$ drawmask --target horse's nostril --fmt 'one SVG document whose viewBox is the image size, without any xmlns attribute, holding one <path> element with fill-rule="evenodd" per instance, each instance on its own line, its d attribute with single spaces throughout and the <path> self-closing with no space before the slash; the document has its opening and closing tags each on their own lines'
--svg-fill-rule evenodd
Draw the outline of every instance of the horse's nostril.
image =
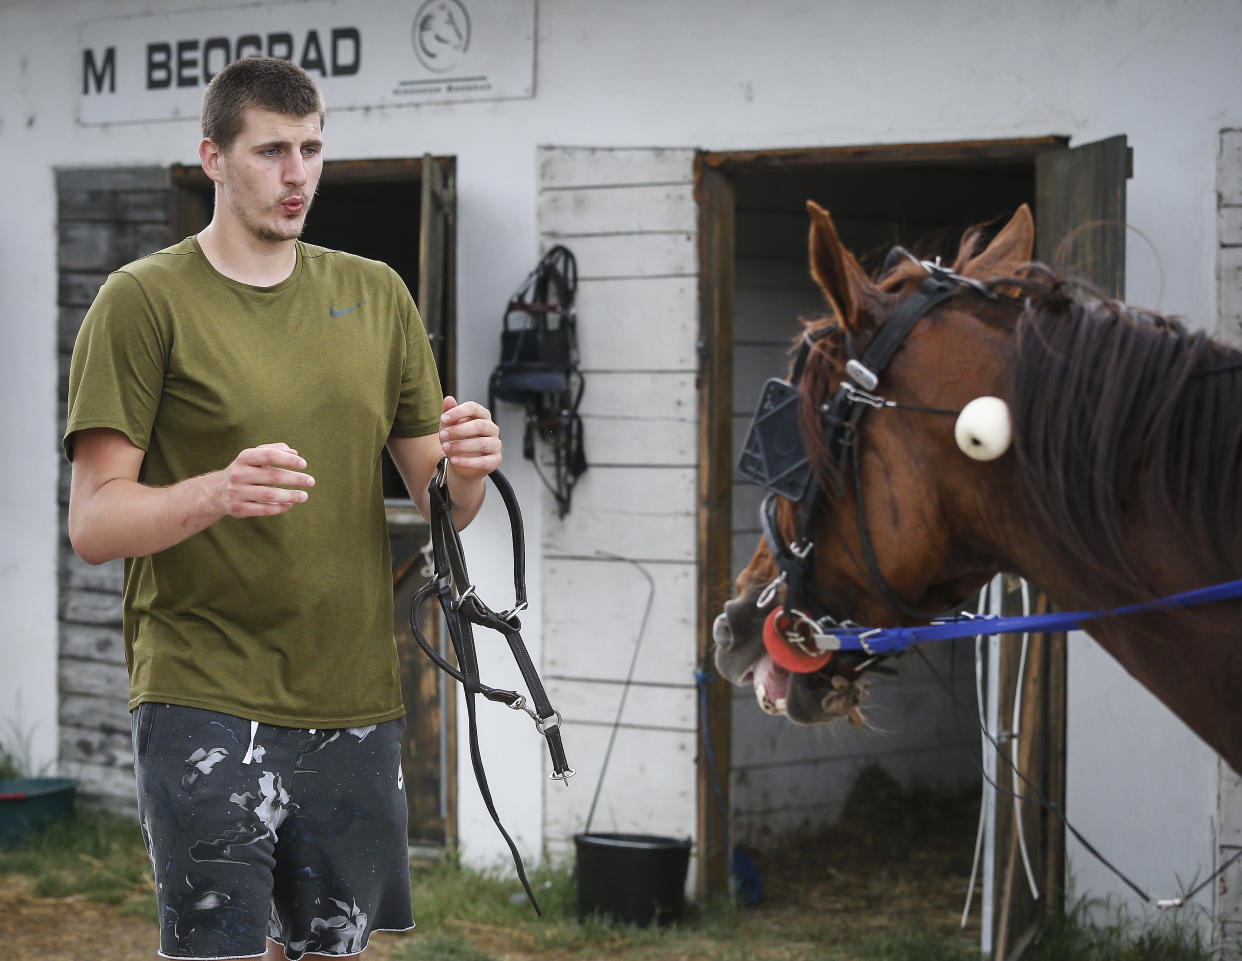
<svg viewBox="0 0 1242 961">
<path fill-rule="evenodd" d="M 732 631 L 728 623 L 727 617 L 724 613 L 720 613 L 713 623 L 713 638 L 716 644 L 720 646 L 726 647 L 731 645 L 733 641 Z"/>
</svg>

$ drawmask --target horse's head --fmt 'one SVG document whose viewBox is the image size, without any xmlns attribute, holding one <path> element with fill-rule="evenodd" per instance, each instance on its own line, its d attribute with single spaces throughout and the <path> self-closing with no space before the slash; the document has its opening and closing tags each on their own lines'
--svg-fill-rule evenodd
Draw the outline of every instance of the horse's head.
<svg viewBox="0 0 1242 961">
<path fill-rule="evenodd" d="M 1007 563 L 1008 540 L 991 502 L 1016 496 L 1013 456 L 1005 453 L 1007 414 L 998 402 L 973 423 L 959 413 L 978 397 L 1010 398 L 1012 331 L 1019 309 L 1009 297 L 998 297 L 989 282 L 1019 275 L 1032 256 L 1033 221 L 1025 205 L 985 246 L 977 232 L 968 235 L 953 265 L 950 285 L 937 300 L 927 301 L 925 282 L 937 272 L 909 257 L 873 282 L 841 243 L 829 213 L 810 202 L 810 271 L 828 301 L 830 316 L 807 324 L 797 344 L 804 355 L 796 362 L 800 434 L 815 478 L 803 504 L 776 497 L 767 522 L 774 544 L 762 541 L 715 626 L 716 662 L 721 673 L 735 683 L 753 682 L 761 708 L 805 724 L 846 716 L 859 724 L 868 654 L 838 651 L 825 660 L 811 637 L 811 620 L 877 626 L 920 622 L 961 604 Z M 880 346 L 908 325 L 870 385 L 849 362 L 886 353 Z M 801 631 L 803 646 L 792 659 L 780 654 Z M 786 569 L 808 545 L 813 548 L 799 572 Z"/>
</svg>

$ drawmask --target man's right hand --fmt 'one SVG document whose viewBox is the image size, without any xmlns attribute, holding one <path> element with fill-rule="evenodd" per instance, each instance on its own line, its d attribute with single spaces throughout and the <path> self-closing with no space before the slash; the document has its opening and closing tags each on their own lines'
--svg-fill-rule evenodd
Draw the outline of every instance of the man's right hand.
<svg viewBox="0 0 1242 961">
<path fill-rule="evenodd" d="M 227 516 L 246 518 L 279 515 L 306 500 L 315 480 L 303 471 L 307 464 L 289 444 L 275 443 L 244 450 L 224 469 L 193 477 L 166 487 L 150 487 L 137 481 L 145 454 L 120 431 L 109 428 L 88 428 L 73 434 L 73 464 L 69 511 L 69 534 L 76 552 L 87 562 L 96 565 L 115 558 L 148 556 L 176 545 Z"/>
<path fill-rule="evenodd" d="M 219 495 L 221 508 L 226 515 L 238 518 L 270 516 L 285 513 L 295 505 L 308 499 L 308 489 L 315 485 L 314 477 L 303 472 L 308 464 L 292 447 L 284 443 L 274 443 L 243 450 L 228 467 L 219 473 Z"/>
</svg>

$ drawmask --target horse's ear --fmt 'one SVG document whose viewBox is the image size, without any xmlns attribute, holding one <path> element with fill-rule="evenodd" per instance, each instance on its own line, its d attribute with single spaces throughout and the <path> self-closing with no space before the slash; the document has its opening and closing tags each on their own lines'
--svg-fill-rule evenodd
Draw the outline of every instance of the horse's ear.
<svg viewBox="0 0 1242 961">
<path fill-rule="evenodd" d="M 1030 207 L 1024 203 L 1018 209 L 1008 223 L 992 240 L 984 250 L 971 258 L 961 271 L 964 275 L 977 278 L 1008 276 L 1015 275 L 1021 267 L 1031 261 L 1034 247 L 1034 225 Z"/>
<path fill-rule="evenodd" d="M 829 213 L 813 201 L 807 200 L 807 207 L 811 220 L 809 239 L 809 260 L 811 274 L 832 306 L 841 324 L 849 331 L 856 332 L 869 325 L 876 291 L 853 255 L 842 245 Z"/>
</svg>

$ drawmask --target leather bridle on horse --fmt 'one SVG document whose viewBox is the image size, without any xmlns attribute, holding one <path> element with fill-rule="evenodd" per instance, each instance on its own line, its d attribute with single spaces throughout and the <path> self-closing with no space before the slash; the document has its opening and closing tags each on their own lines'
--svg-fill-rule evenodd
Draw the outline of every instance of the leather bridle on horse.
<svg viewBox="0 0 1242 961">
<path fill-rule="evenodd" d="M 475 693 L 516 710 L 526 711 L 545 738 L 553 770 L 549 777 L 563 781 L 574 774 L 567 762 L 561 738 L 561 715 L 552 707 L 522 639 L 519 615 L 527 606 L 524 566 L 524 538 L 521 514 L 511 485 L 498 469 L 489 475 L 507 508 L 511 529 L 514 566 L 515 606 L 501 614 L 490 609 L 478 595 L 468 573 L 460 538 L 452 517 L 452 507 L 447 482 L 447 458 L 442 458 L 429 484 L 431 541 L 433 570 L 427 582 L 416 593 L 411 603 L 410 618 L 415 640 L 437 667 L 463 684 L 468 717 L 470 755 L 477 782 L 486 807 L 511 852 L 520 881 L 537 913 L 541 914 L 513 840 L 500 822 L 484 771 L 477 735 Z M 502 633 L 524 678 L 534 708 L 527 706 L 527 698 L 517 692 L 489 687 L 481 682 L 473 631 L 474 624 Z M 439 601 L 459 668 L 450 664 L 424 635 L 419 623 L 423 605 L 433 596 Z"/>
<path fill-rule="evenodd" d="M 889 407 L 957 415 L 958 411 L 899 404 L 874 394 L 885 370 L 918 321 L 966 286 L 991 299 L 1000 299 L 995 292 L 938 264 L 923 261 L 928 276 L 914 294 L 899 305 L 858 355 L 848 332 L 835 322 L 804 335 L 796 355 L 789 380 L 767 380 L 739 458 L 739 473 L 769 491 L 761 504 L 760 517 L 765 538 L 780 573 L 758 597 L 760 610 L 772 603 L 781 587 L 785 589 L 783 604 L 773 620 L 787 644 L 806 655 L 805 673 L 815 670 L 828 660 L 824 653 L 839 649 L 833 630 L 858 628 L 841 601 L 813 584 L 813 523 L 822 497 L 830 496 L 809 464 L 798 425 L 799 380 L 814 344 L 834 333 L 843 332 L 847 356 L 844 380 L 832 399 L 821 406 L 819 420 L 831 458 L 837 463 L 843 484 L 848 477 L 854 496 L 861 550 L 868 576 L 889 607 L 903 615 L 928 621 L 942 613 L 919 611 L 895 592 L 880 569 L 863 509 L 859 442 L 861 420 L 869 410 Z M 798 503 L 795 538 L 787 544 L 776 523 L 777 496 Z M 874 664 L 875 656 L 850 670 L 855 673 Z"/>
</svg>

